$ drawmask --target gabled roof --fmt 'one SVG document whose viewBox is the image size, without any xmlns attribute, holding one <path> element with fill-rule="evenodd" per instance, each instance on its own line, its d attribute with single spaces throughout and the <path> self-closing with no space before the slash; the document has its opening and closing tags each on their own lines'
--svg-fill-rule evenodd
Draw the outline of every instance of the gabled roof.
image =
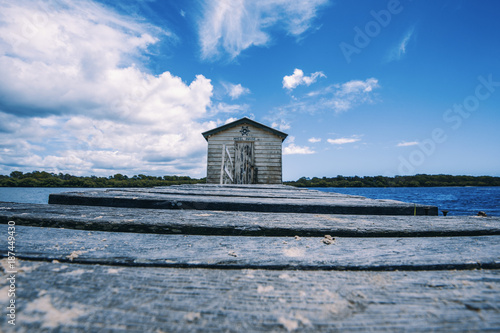
<svg viewBox="0 0 500 333">
<path fill-rule="evenodd" d="M 243 118 L 208 131 L 201 133 L 207 141 L 209 137 L 223 131 L 228 129 L 234 127 L 244 124 L 249 124 L 269 132 L 279 137 L 284 141 L 288 134 L 284 133 L 272 128 L 250 119 L 244 116 Z"/>
</svg>

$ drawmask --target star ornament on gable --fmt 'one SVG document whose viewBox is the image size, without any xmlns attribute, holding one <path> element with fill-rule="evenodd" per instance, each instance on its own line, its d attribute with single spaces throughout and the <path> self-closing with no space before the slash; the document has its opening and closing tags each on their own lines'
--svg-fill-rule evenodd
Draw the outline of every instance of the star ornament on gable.
<svg viewBox="0 0 500 333">
<path fill-rule="evenodd" d="M 248 126 L 242 126 L 241 131 L 240 129 L 240 133 L 243 135 L 241 136 L 247 136 L 250 131 L 248 128 Z"/>
</svg>

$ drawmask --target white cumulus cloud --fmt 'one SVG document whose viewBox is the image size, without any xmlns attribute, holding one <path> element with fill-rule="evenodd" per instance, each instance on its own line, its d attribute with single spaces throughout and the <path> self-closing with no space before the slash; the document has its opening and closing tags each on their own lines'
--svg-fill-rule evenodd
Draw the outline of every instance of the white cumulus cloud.
<svg viewBox="0 0 500 333">
<path fill-rule="evenodd" d="M 224 120 L 224 124 L 228 124 L 237 120 L 239 119 L 232 117 L 230 118 L 228 118 L 225 122 Z"/>
<path fill-rule="evenodd" d="M 284 76 L 282 83 L 284 88 L 291 90 L 295 88 L 299 85 L 305 85 L 309 86 L 316 81 L 318 77 L 327 77 L 321 72 L 317 72 L 313 73 L 309 76 L 305 76 L 303 71 L 300 69 L 295 69 L 292 75 Z"/>
<path fill-rule="evenodd" d="M 291 143 L 289 144 L 283 148 L 283 155 L 303 154 L 312 154 L 317 153 L 309 147 L 305 146 L 300 146 L 293 144 L 295 143 Z"/>
<path fill-rule="evenodd" d="M 307 140 L 312 143 L 317 143 L 322 141 L 322 140 L 321 138 L 317 138 L 313 137 Z"/>
<path fill-rule="evenodd" d="M 206 121 L 207 110 L 211 108 L 212 82 L 202 75 L 197 75 L 189 84 L 168 71 L 154 76 L 140 67 L 150 47 L 163 38 L 173 38 L 171 33 L 119 14 L 100 4 L 88 0 L 74 1 L 65 0 L 48 2 L 21 0 L 13 2 L 0 0 L 0 114 L 2 121 L 0 135 L 0 163 L 8 174 L 9 169 L 37 168 L 55 172 L 60 171 L 78 174 L 100 173 L 109 174 L 108 168 L 128 174 L 156 170 L 162 174 L 194 174 L 202 177 L 205 167 L 203 158 L 207 145 L 200 133 L 214 127 L 215 123 Z"/>
<path fill-rule="evenodd" d="M 379 87 L 377 78 L 370 78 L 363 81 L 361 80 L 352 80 L 342 84 L 337 84 L 333 86 L 338 89 L 336 93 L 339 96 L 355 95 L 359 95 L 369 93 L 373 91 L 374 89 Z"/>
<path fill-rule="evenodd" d="M 290 123 L 282 119 L 283 120 L 281 120 L 277 122 L 273 122 L 271 126 L 271 127 L 276 128 L 281 131 L 283 131 L 287 130 L 291 128 Z"/>
<path fill-rule="evenodd" d="M 250 93 L 250 89 L 247 88 L 242 86 L 241 84 L 223 83 L 224 88 L 225 88 L 227 93 L 233 100 Z"/>
</svg>

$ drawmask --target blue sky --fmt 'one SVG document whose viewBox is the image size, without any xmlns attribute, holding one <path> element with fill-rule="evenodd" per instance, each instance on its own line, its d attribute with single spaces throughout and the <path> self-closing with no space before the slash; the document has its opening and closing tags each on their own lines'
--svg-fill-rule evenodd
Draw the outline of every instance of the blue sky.
<svg viewBox="0 0 500 333">
<path fill-rule="evenodd" d="M 420 1 L 274 0 L 136 1 L 0 0 L 0 172 L 44 170 L 48 172 L 106 176 L 115 174 L 184 175 L 203 178 L 206 174 L 206 144 L 202 132 L 246 116 L 290 134 L 283 147 L 283 180 L 313 177 L 430 174 L 500 175 L 500 1 Z"/>
</svg>

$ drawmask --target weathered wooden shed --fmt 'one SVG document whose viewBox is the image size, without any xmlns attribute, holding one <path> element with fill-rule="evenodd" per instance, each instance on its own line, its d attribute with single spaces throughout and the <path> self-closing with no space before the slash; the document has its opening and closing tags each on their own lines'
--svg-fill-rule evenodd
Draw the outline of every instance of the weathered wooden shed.
<svg viewBox="0 0 500 333">
<path fill-rule="evenodd" d="M 202 133 L 208 143 L 207 174 L 207 183 L 216 184 L 282 184 L 282 143 L 288 135 L 258 122 L 245 117 L 235 121 Z"/>
</svg>

